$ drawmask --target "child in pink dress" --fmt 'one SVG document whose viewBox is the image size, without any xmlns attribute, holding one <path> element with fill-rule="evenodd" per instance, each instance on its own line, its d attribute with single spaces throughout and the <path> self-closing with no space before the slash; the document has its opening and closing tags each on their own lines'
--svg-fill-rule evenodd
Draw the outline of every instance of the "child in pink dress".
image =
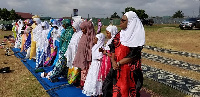
<svg viewBox="0 0 200 97">
<path fill-rule="evenodd" d="M 109 45 L 109 43 L 110 45 L 115 35 L 118 31 L 117 32 L 117 27 L 112 25 L 109 25 L 106 29 L 106 35 L 109 40 L 107 42 L 105 47 L 103 48 L 105 49 L 101 48 L 98 50 L 103 53 L 103 56 L 101 65 L 98 75 L 98 80 L 100 81 L 104 81 L 107 75 L 110 70 L 111 66 L 111 61 L 110 57 L 111 57 Z"/>
</svg>

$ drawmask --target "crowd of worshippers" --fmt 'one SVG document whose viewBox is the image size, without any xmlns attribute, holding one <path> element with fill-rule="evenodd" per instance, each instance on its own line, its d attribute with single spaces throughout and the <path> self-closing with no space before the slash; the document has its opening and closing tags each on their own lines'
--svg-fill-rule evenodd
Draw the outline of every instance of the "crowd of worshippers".
<svg viewBox="0 0 200 97">
<path fill-rule="evenodd" d="M 35 59 L 36 63 L 35 72 L 42 72 L 40 77 L 49 79 L 52 82 L 59 82 L 59 78 L 63 77 L 67 79 L 68 83 L 82 89 L 82 93 L 86 94 L 87 96 L 114 97 L 140 97 L 140 90 L 143 84 L 143 76 L 141 66 L 141 51 L 145 42 L 145 33 L 144 28 L 140 20 L 135 12 L 129 11 L 124 14 L 121 19 L 119 26 L 121 30 L 118 30 L 117 26 L 111 24 L 106 27 L 106 33 L 102 33 L 101 29 L 102 25 L 100 20 L 98 20 L 98 27 L 97 32 L 94 28 L 93 22 L 89 20 L 79 19 L 72 20 L 68 19 L 51 19 L 50 22 L 45 21 L 41 21 L 39 16 L 33 16 L 32 19 L 28 19 L 24 21 L 20 20 L 15 23 L 13 27 L 15 41 L 14 48 L 20 48 L 22 52 L 26 52 L 26 59 Z M 52 67 L 52 69 L 49 73 L 44 71 L 43 67 Z"/>
</svg>

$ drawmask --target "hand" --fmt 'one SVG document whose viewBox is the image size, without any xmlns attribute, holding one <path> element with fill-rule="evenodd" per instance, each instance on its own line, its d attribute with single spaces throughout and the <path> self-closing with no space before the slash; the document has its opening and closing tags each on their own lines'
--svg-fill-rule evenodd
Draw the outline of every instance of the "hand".
<svg viewBox="0 0 200 97">
<path fill-rule="evenodd" d="M 103 52 L 102 53 L 104 52 L 103 48 L 99 48 L 99 52 Z"/>
<path fill-rule="evenodd" d="M 113 63 L 112 61 L 112 66 L 114 70 L 120 69 L 119 68 L 119 67 L 116 61 L 114 61 Z"/>
<path fill-rule="evenodd" d="M 109 53 L 107 53 L 107 56 L 109 57 L 113 56 Z"/>
</svg>

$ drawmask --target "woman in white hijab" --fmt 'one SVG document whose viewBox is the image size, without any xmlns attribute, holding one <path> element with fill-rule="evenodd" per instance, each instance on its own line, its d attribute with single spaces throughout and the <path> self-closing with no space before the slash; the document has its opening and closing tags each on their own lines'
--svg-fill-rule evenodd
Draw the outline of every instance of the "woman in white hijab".
<svg viewBox="0 0 200 97">
<path fill-rule="evenodd" d="M 98 74 L 101 63 L 101 59 L 103 55 L 100 51 L 99 53 L 99 48 L 101 48 L 103 46 L 105 37 L 103 33 L 99 33 L 101 34 L 97 34 L 94 40 L 94 44 L 95 44 L 92 48 L 92 60 L 91 65 L 88 72 L 84 85 L 83 90 L 82 92 L 88 96 L 96 96 L 104 94 L 102 92 L 102 81 L 98 81 L 97 78 L 98 78 Z"/>
<path fill-rule="evenodd" d="M 42 29 L 41 33 L 38 33 L 38 36 L 40 36 L 38 39 L 36 46 L 37 44 L 37 50 L 36 55 L 37 53 L 36 58 L 36 69 L 38 67 L 42 67 L 46 59 L 45 57 L 47 57 L 46 53 L 47 54 L 48 41 L 47 37 L 49 30 L 48 26 L 49 28 L 49 26 L 47 21 L 41 23 Z"/>
<path fill-rule="evenodd" d="M 78 44 L 83 32 L 81 31 L 80 27 L 81 21 L 77 21 L 75 22 L 74 22 L 72 26 L 73 26 L 74 33 L 71 39 L 66 52 L 65 51 L 65 56 L 67 59 L 67 67 L 72 68 L 72 65 L 74 58 L 75 57 L 78 46 Z"/>
<path fill-rule="evenodd" d="M 72 37 L 68 46 L 67 50 L 64 55 L 67 59 L 67 67 L 69 67 L 68 74 L 68 83 L 70 84 L 74 83 L 72 84 L 77 84 L 75 83 L 77 78 L 80 74 L 80 69 L 79 71 L 78 67 L 73 67 L 72 64 L 76 54 L 78 46 L 79 41 L 83 33 L 80 28 L 80 24 L 83 22 L 80 20 L 78 20 L 74 22 L 72 26 L 73 26 L 74 33 Z"/>
<path fill-rule="evenodd" d="M 122 18 L 120 24 L 121 32 L 116 34 L 110 46 L 110 50 L 112 54 L 112 56 L 111 60 L 113 69 L 117 72 L 116 75 L 116 83 L 113 83 L 113 97 L 118 97 L 120 94 L 120 97 L 139 97 L 140 93 L 139 92 L 142 86 L 143 82 L 143 76 L 141 70 L 141 51 L 145 42 L 145 33 L 144 28 L 140 20 L 135 12 L 131 11 L 127 12 L 122 16 Z"/>
</svg>

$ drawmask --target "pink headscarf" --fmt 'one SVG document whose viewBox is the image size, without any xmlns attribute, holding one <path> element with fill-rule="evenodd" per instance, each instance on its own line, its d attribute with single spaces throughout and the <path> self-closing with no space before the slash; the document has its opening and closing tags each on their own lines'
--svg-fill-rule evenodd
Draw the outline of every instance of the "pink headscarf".
<svg viewBox="0 0 200 97">
<path fill-rule="evenodd" d="M 90 61 L 92 60 L 92 50 L 91 50 L 93 46 L 93 41 L 96 36 L 95 30 L 93 25 L 91 21 L 88 21 L 88 25 L 87 32 L 86 34 L 88 38 L 87 37 L 87 41 L 90 43 L 87 44 L 88 50 L 88 55 L 87 60 Z"/>
<path fill-rule="evenodd" d="M 83 28 L 81 29 L 85 28 L 87 29 L 87 33 L 86 34 L 82 34 L 81 38 L 78 45 L 77 52 L 74 59 L 73 66 L 81 68 L 83 70 L 87 68 L 88 68 L 89 64 L 90 61 L 91 63 L 92 59 L 92 53 L 93 41 L 96 35 L 95 32 L 94 27 L 92 23 L 93 22 L 87 21 L 89 22 L 85 21 L 81 23 L 80 28 Z"/>
</svg>

